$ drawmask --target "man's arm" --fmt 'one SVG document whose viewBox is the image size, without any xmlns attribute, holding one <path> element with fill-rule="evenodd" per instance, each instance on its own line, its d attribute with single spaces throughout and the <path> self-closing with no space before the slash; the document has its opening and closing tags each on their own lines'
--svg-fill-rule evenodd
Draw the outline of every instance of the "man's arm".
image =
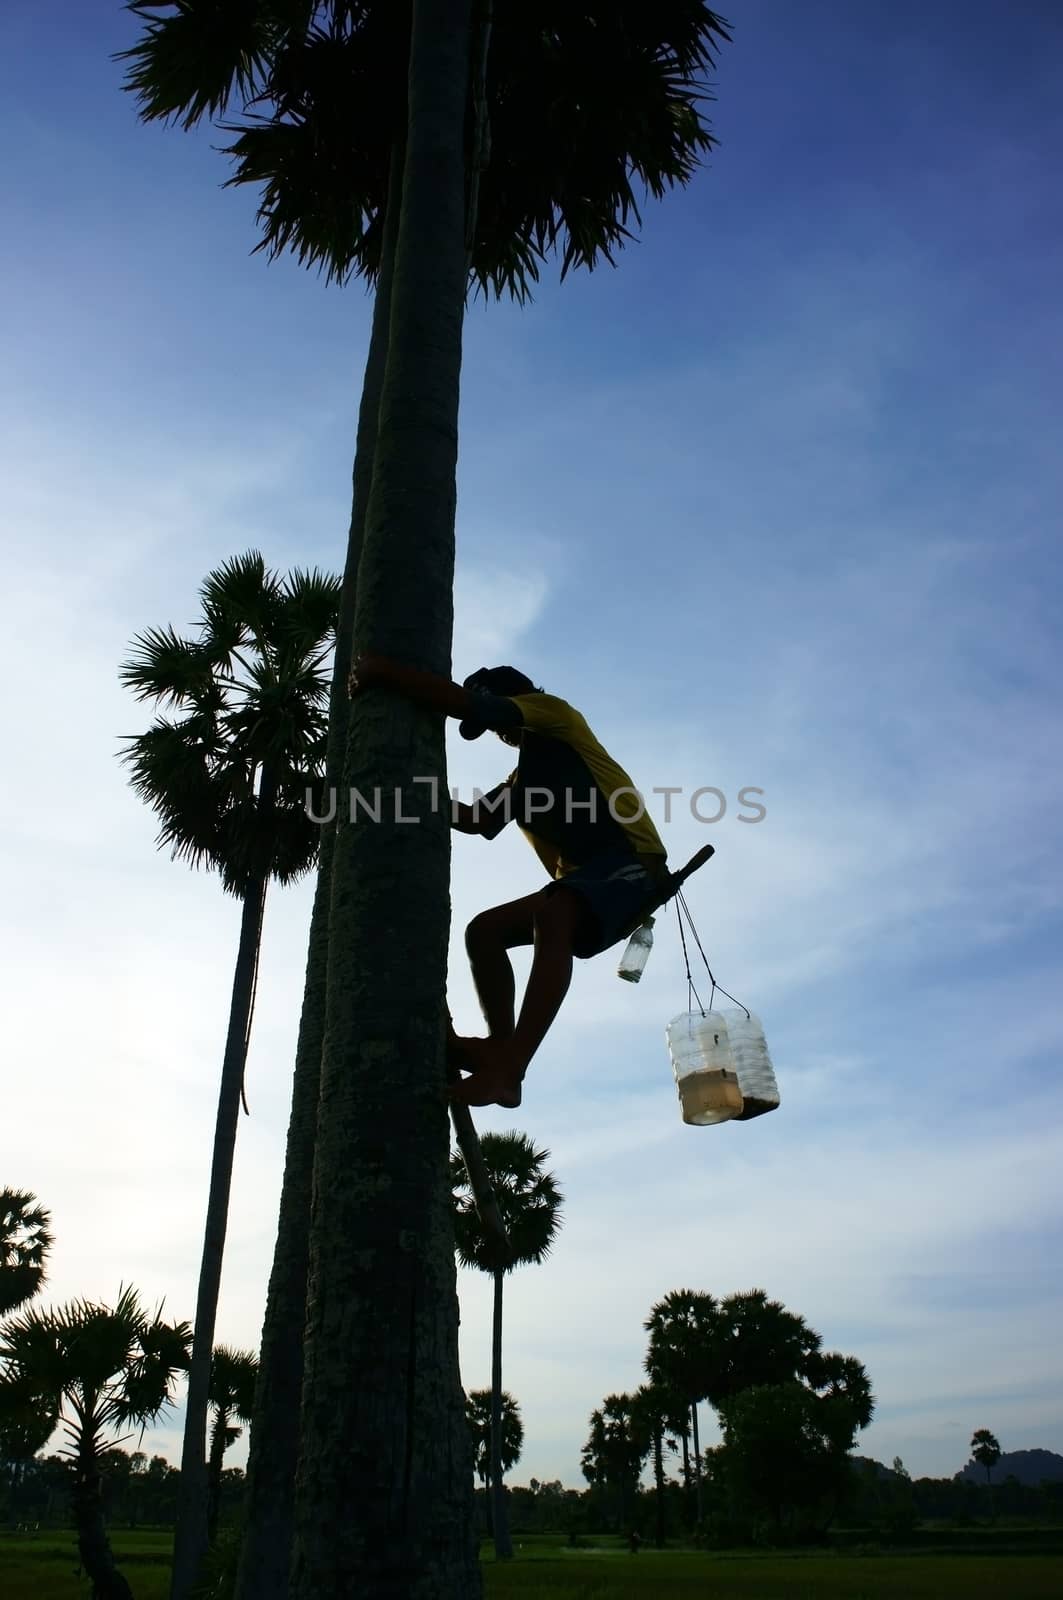
<svg viewBox="0 0 1063 1600">
<path fill-rule="evenodd" d="M 382 656 L 363 654 L 355 662 L 348 677 L 348 693 L 350 697 L 369 688 L 388 688 L 421 707 L 450 717 L 465 718 L 471 712 L 471 696 L 467 689 L 440 676 L 411 667 Z"/>
<path fill-rule="evenodd" d="M 452 808 L 452 825 L 456 831 L 477 835 L 490 839 L 495 838 L 511 820 L 510 792 L 512 787 L 512 779 L 507 779 L 479 799 L 474 805 L 470 806 L 455 802 Z"/>
<path fill-rule="evenodd" d="M 520 713 L 512 703 L 469 690 L 440 676 L 410 667 L 386 657 L 362 654 L 358 657 L 348 677 L 349 697 L 373 687 L 390 689 L 422 707 L 451 717 L 463 719 L 482 712 L 486 700 L 494 701 L 500 718 L 504 715 L 505 725 L 520 724 Z M 458 831 L 494 839 L 512 819 L 508 793 L 514 780 L 515 774 L 490 791 L 472 806 L 452 804 L 452 826 Z"/>
</svg>

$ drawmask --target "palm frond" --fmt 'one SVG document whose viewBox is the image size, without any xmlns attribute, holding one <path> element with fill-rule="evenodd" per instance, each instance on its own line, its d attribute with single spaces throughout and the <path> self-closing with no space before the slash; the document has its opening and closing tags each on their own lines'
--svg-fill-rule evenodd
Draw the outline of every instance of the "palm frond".
<svg viewBox="0 0 1063 1600">
<path fill-rule="evenodd" d="M 304 662 L 314 658 L 334 637 L 338 623 L 341 583 L 338 578 L 315 569 L 309 570 L 295 569 L 283 582 L 278 628 L 278 638 L 293 661 Z"/>
<path fill-rule="evenodd" d="M 35 1296 L 45 1281 L 45 1259 L 53 1243 L 50 1214 L 29 1191 L 0 1189 L 0 1316 L 5 1316 Z"/>
<path fill-rule="evenodd" d="M 212 677 L 211 659 L 201 645 L 181 637 L 173 626 L 147 629 L 133 640 L 129 657 L 119 668 L 119 680 L 133 691 L 138 700 L 154 699 L 163 704 L 176 705 L 209 691 Z"/>
<path fill-rule="evenodd" d="M 157 840 L 159 847 L 171 847 L 173 859 L 185 859 L 195 866 L 207 859 L 213 866 L 217 859 L 223 811 L 232 798 L 223 789 L 220 766 L 210 740 L 204 738 L 200 724 L 194 718 L 178 723 L 160 719 L 142 735 L 130 738 L 122 759 L 130 769 L 130 781 L 134 791 L 152 807 L 161 824 Z M 233 772 L 226 768 L 226 777 L 231 792 Z"/>
<path fill-rule="evenodd" d="M 203 119 L 221 115 L 233 100 L 249 101 L 261 88 L 272 51 L 287 28 L 302 30 L 314 8 L 308 1 L 266 4 L 259 0 L 128 0 L 126 9 L 145 20 L 147 24 L 136 45 L 116 54 L 115 60 L 130 62 L 123 87 L 135 96 L 142 121 L 172 120 L 187 131 Z"/>
<path fill-rule="evenodd" d="M 268 630 L 269 622 L 280 594 L 280 580 L 268 570 L 260 552 L 252 550 L 228 560 L 209 574 L 201 587 L 200 598 L 203 616 L 202 630 L 204 647 L 215 652 L 217 657 L 227 655 L 247 639 L 259 640 Z"/>
<path fill-rule="evenodd" d="M 234 1415 L 246 1425 L 251 1422 L 259 1363 L 254 1352 L 236 1350 L 220 1344 L 212 1353 L 209 1395 L 210 1403 L 227 1414 Z"/>
</svg>

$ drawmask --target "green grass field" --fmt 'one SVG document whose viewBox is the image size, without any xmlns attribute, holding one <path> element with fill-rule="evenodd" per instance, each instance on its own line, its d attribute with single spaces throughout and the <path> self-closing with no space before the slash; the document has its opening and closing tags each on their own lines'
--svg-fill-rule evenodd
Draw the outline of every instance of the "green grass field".
<svg viewBox="0 0 1063 1600">
<path fill-rule="evenodd" d="M 703 1598 L 707 1600 L 920 1600 L 989 1596 L 996 1600 L 1057 1600 L 1063 1592 L 1063 1557 L 1039 1555 L 792 1554 L 786 1555 L 642 1551 L 636 1558 L 608 1540 L 586 1549 L 568 1550 L 559 1539 L 519 1540 L 514 1562 L 497 1566 L 489 1558 L 484 1561 L 485 1600 L 658 1600 Z M 34 1536 L 0 1534 L 0 1595 L 5 1600 L 85 1600 L 90 1585 L 76 1574 L 77 1561 L 72 1535 L 47 1531 Z M 114 1549 L 137 1600 L 166 1600 L 170 1535 L 120 1532 L 114 1535 Z"/>
</svg>

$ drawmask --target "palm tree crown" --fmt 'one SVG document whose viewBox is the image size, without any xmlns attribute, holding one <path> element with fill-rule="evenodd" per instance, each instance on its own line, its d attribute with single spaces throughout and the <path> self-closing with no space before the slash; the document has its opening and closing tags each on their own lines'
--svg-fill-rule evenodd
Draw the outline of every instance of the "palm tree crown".
<svg viewBox="0 0 1063 1600">
<path fill-rule="evenodd" d="M 213 1351 L 209 1393 L 210 1402 L 218 1414 L 226 1418 L 235 1417 L 246 1426 L 250 1421 L 254 1398 L 254 1389 L 258 1371 L 258 1360 L 253 1352 L 236 1350 L 224 1345 L 217 1345 Z"/>
<path fill-rule="evenodd" d="M 482 1228 L 461 1156 L 452 1156 L 451 1173 L 454 1196 L 455 1243 L 460 1264 L 487 1272 L 512 1271 L 517 1265 L 541 1263 L 549 1253 L 561 1225 L 561 1208 L 563 1197 L 553 1175 L 544 1170 L 543 1163 L 549 1159 L 549 1150 L 537 1150 L 526 1134 L 516 1132 L 504 1134 L 485 1133 L 480 1139 L 483 1155 L 514 1255 L 506 1264 L 498 1261 L 491 1241 Z"/>
<path fill-rule="evenodd" d="M 710 1339 L 705 1395 L 714 1406 L 733 1395 L 753 1386 L 779 1384 L 807 1377 L 824 1370 L 820 1335 L 798 1314 L 787 1309 L 780 1301 L 769 1299 L 764 1290 L 755 1289 L 730 1295 L 720 1303 Z"/>
<path fill-rule="evenodd" d="M 0 1316 L 6 1316 L 37 1294 L 42 1286 L 46 1275 L 45 1260 L 53 1241 L 50 1230 L 51 1216 L 30 1192 L 0 1188 Z"/>
<path fill-rule="evenodd" d="M 307 873 L 316 856 L 319 829 L 307 813 L 306 794 L 317 792 L 325 756 L 329 678 L 326 666 L 337 623 L 339 581 L 320 572 L 296 572 L 283 579 L 267 569 L 260 553 L 252 552 L 227 562 L 208 577 L 201 589 L 202 618 L 196 638 L 184 638 L 172 626 L 147 630 L 136 638 L 120 676 L 140 700 L 151 700 L 173 714 L 159 716 L 146 733 L 131 738 L 123 758 L 131 770 L 131 784 L 161 819 L 159 845 L 170 845 L 174 856 L 217 869 L 228 892 L 241 896 L 255 877 L 271 876 L 286 884 Z"/>
<path fill-rule="evenodd" d="M 491 1481 L 491 1468 L 492 1391 L 485 1389 L 470 1391 L 466 1398 L 466 1416 L 473 1442 L 475 1471 L 485 1485 Z M 507 1390 L 500 1394 L 501 1426 L 500 1464 L 503 1474 L 508 1473 L 520 1458 L 524 1440 L 524 1428 L 518 1403 Z"/>
<path fill-rule="evenodd" d="M 979 1429 L 974 1432 L 970 1446 L 973 1459 L 984 1467 L 988 1484 L 991 1480 L 991 1472 L 1001 1458 L 1001 1447 L 995 1435 L 989 1429 Z"/>
<path fill-rule="evenodd" d="M 101 1448 L 105 1435 L 155 1420 L 170 1402 L 178 1374 L 187 1367 L 191 1328 L 185 1323 L 168 1324 L 162 1320 L 161 1309 L 150 1315 L 141 1305 L 134 1288 L 121 1289 L 114 1309 L 81 1300 L 48 1311 L 34 1308 L 7 1322 L 0 1331 L 0 1390 L 31 1396 L 53 1411 L 66 1430 L 74 1451 Z"/>
<path fill-rule="evenodd" d="M 644 1367 L 652 1383 L 661 1385 L 682 1396 L 689 1405 L 703 1398 L 707 1392 L 710 1345 L 717 1326 L 718 1303 L 710 1293 L 683 1289 L 669 1292 L 653 1308 L 644 1325 L 650 1336 Z"/>
<path fill-rule="evenodd" d="M 468 173 L 479 183 L 470 270 L 481 290 L 526 298 L 546 256 L 560 250 L 562 273 L 612 258 L 641 222 L 637 189 L 659 200 L 670 187 L 686 184 L 716 143 L 701 108 L 713 98 L 706 82 L 720 45 L 731 37 L 726 23 L 701 0 L 602 0 L 599 4 L 541 0 L 534 6 L 495 6 L 491 19 L 486 86 L 491 157 L 482 171 L 471 157 L 477 122 L 470 109 Z M 237 162 L 231 183 L 260 185 L 261 248 L 275 256 L 287 249 L 334 280 L 378 273 L 392 147 L 404 124 L 411 7 L 396 0 L 250 0 L 219 19 L 217 0 L 132 0 L 128 8 L 147 20 L 141 38 L 120 56 L 129 63 L 126 80 L 144 120 L 172 120 L 187 128 L 237 109 L 238 120 L 222 125 L 237 136 L 225 151 Z"/>
</svg>

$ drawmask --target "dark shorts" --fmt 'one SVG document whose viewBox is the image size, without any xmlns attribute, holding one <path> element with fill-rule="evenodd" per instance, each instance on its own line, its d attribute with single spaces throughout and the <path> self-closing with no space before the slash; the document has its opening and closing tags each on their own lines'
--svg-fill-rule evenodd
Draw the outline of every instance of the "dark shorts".
<svg viewBox="0 0 1063 1600">
<path fill-rule="evenodd" d="M 549 894 L 561 888 L 576 891 L 585 904 L 588 914 L 582 921 L 573 944 L 574 955 L 587 960 L 614 945 L 630 933 L 644 910 L 648 913 L 660 890 L 666 863 L 662 856 L 660 874 L 652 873 L 635 855 L 617 852 L 597 856 L 582 867 L 547 885 L 542 893 Z"/>
</svg>

